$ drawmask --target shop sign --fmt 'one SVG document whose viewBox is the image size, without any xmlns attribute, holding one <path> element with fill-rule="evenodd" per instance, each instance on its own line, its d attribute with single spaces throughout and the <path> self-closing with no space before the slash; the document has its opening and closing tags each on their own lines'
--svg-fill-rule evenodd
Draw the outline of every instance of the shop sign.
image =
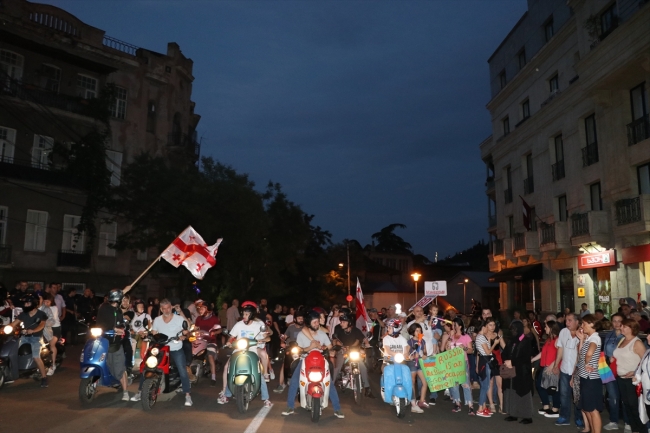
<svg viewBox="0 0 650 433">
<path fill-rule="evenodd" d="M 586 254 L 578 256 L 578 269 L 587 269 L 592 268 L 613 266 L 616 264 L 615 253 L 613 249 L 607 251 L 589 254 Z"/>
<path fill-rule="evenodd" d="M 599 302 L 602 303 L 609 303 L 610 301 L 610 296 L 599 296 Z"/>
<path fill-rule="evenodd" d="M 578 297 L 583 298 L 585 297 L 585 288 L 583 287 L 579 287 L 578 290 Z"/>
</svg>

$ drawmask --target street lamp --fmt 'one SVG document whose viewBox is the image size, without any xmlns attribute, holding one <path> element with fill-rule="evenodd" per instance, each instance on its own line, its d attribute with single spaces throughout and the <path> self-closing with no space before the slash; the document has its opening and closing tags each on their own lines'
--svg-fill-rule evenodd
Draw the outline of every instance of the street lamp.
<svg viewBox="0 0 650 433">
<path fill-rule="evenodd" d="M 350 307 L 351 297 L 351 292 L 350 294 L 351 289 L 350 272 L 350 260 L 349 249 L 349 245 L 346 241 L 347 266 L 347 295 L 346 299 L 348 304 L 348 307 Z M 345 265 L 343 262 L 338 262 L 338 266 L 341 271 L 343 269 Z"/>
<path fill-rule="evenodd" d="M 417 283 L 421 275 L 421 274 L 420 274 L 416 272 L 410 275 L 413 277 L 415 286 L 415 303 L 419 302 L 418 301 L 417 294 Z"/>
<path fill-rule="evenodd" d="M 464 289 L 464 301 L 463 310 L 465 314 L 467 308 L 466 303 L 466 285 L 469 281 L 466 277 L 462 283 L 457 283 L 458 285 L 462 284 Z"/>
</svg>

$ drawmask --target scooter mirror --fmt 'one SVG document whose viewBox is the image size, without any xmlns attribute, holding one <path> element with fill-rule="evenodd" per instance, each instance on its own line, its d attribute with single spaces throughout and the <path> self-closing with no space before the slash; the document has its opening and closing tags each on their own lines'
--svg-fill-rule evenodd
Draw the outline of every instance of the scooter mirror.
<svg viewBox="0 0 650 433">
<path fill-rule="evenodd" d="M 184 320 L 182 326 L 184 330 L 187 330 L 188 329 L 188 325 L 187 321 Z"/>
<path fill-rule="evenodd" d="M 266 325 L 262 325 L 260 328 L 261 333 L 262 332 L 266 332 L 267 330 L 268 329 Z"/>
</svg>

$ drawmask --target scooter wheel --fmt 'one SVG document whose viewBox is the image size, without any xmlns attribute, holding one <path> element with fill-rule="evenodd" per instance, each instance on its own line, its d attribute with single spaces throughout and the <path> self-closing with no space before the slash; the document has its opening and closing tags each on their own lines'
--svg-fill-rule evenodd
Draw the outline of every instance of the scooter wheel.
<svg viewBox="0 0 650 433">
<path fill-rule="evenodd" d="M 152 409 L 155 404 L 157 400 L 158 392 L 158 381 L 154 378 L 149 378 L 144 381 L 141 392 L 141 400 L 144 411 L 148 411 Z"/>
<path fill-rule="evenodd" d="M 8 373 L 8 372 L 5 367 L 1 367 L 0 370 L 0 387 L 1 389 L 4 385 L 6 381 L 6 377 Z"/>
<path fill-rule="evenodd" d="M 79 399 L 83 405 L 89 405 L 92 401 L 96 392 L 96 382 L 98 379 L 98 377 L 93 377 L 95 376 L 81 379 L 79 386 Z"/>
<path fill-rule="evenodd" d="M 321 404 L 319 396 L 318 398 L 313 398 L 311 404 L 311 421 L 314 422 L 318 422 L 321 414 Z"/>
<path fill-rule="evenodd" d="M 408 406 L 407 401 L 406 399 L 402 398 L 393 397 L 394 404 L 396 412 L 396 416 L 399 418 L 403 418 L 405 417 Z"/>
</svg>

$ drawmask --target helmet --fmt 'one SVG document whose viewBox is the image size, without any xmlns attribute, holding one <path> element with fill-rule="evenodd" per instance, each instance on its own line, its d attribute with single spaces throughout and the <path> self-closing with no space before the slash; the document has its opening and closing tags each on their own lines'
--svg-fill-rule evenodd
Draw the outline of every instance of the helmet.
<svg viewBox="0 0 650 433">
<path fill-rule="evenodd" d="M 257 310 L 258 308 L 257 304 L 255 302 L 251 301 L 246 301 L 242 303 L 241 306 L 243 308 L 250 306 L 251 306 Z"/>
<path fill-rule="evenodd" d="M 312 328 L 310 323 L 314 320 L 320 320 L 320 313 L 315 309 L 311 309 L 307 314 L 305 318 L 305 324 L 309 327 L 314 330 L 316 330 L 320 329 L 320 322 L 317 329 Z"/>
<path fill-rule="evenodd" d="M 20 302 L 23 306 L 23 311 L 27 312 L 31 311 L 36 308 L 38 303 L 37 299 L 34 295 L 30 294 L 26 294 L 20 298 Z M 30 305 L 29 307 L 25 306 L 28 302 Z"/>
<path fill-rule="evenodd" d="M 389 327 L 393 328 L 392 336 L 396 336 L 399 335 L 402 329 L 402 322 L 398 319 L 391 319 L 386 323 L 387 327 Z"/>
<path fill-rule="evenodd" d="M 197 309 L 201 307 L 202 306 L 206 305 L 204 301 L 200 299 L 199 299 L 195 301 L 194 304 Z"/>
<path fill-rule="evenodd" d="M 351 315 L 352 312 L 350 308 L 348 307 L 341 307 L 340 312 L 340 314 L 341 316 L 346 315 L 348 316 Z"/>
<path fill-rule="evenodd" d="M 320 315 L 321 314 L 327 315 L 327 313 L 325 311 L 322 307 L 315 307 L 310 311 L 313 311 Z"/>
<path fill-rule="evenodd" d="M 123 294 L 121 290 L 117 289 L 113 289 L 109 292 L 108 299 L 109 303 L 114 303 L 112 302 L 120 303 L 123 297 Z"/>
<path fill-rule="evenodd" d="M 248 320 L 244 319 L 244 324 L 248 324 L 255 319 L 255 317 L 257 310 L 257 306 L 254 302 L 250 301 L 247 301 L 242 304 L 243 308 L 242 313 L 242 318 L 244 313 L 248 312 L 249 314 Z"/>
<path fill-rule="evenodd" d="M 351 323 L 351 319 L 348 314 L 343 314 L 339 316 L 339 321 L 341 322 L 345 321 L 349 324 Z"/>
</svg>

